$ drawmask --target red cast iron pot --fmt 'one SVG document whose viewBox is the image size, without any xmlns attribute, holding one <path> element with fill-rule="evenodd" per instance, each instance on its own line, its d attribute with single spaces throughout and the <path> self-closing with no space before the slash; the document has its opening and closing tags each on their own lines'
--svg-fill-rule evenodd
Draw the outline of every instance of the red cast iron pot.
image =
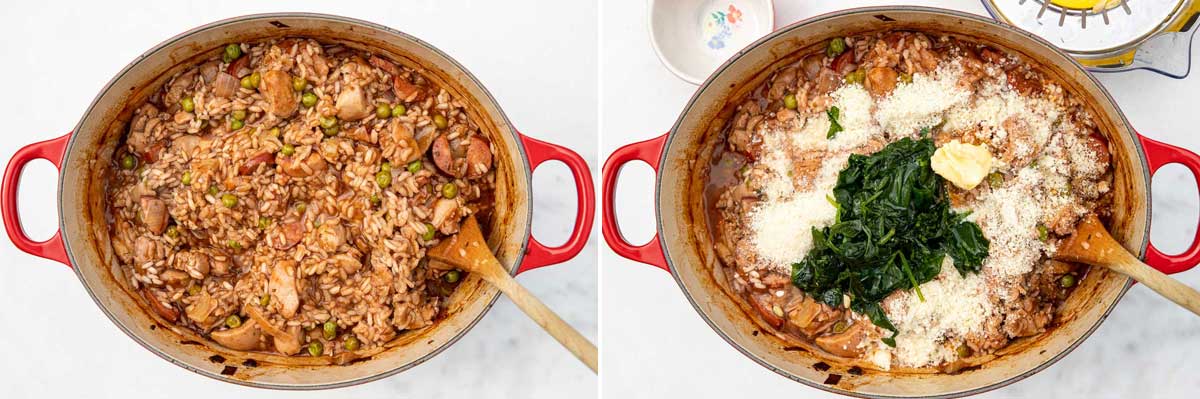
<svg viewBox="0 0 1200 399">
<path fill-rule="evenodd" d="M 449 299 L 445 319 L 427 328 L 405 333 L 370 358 L 343 366 L 278 364 L 279 356 L 231 351 L 191 332 L 158 319 L 130 288 L 114 258 L 105 217 L 104 168 L 95 165 L 109 165 L 119 139 L 125 131 L 133 109 L 173 75 L 220 52 L 227 43 L 256 41 L 283 36 L 303 36 L 382 54 L 417 70 L 467 104 L 468 113 L 493 142 L 496 170 L 495 213 L 486 239 L 503 264 L 516 265 L 513 274 L 570 260 L 585 246 L 594 216 L 593 188 L 587 163 L 574 151 L 519 134 L 483 85 L 460 64 L 432 46 L 416 38 L 378 24 L 336 16 L 298 13 L 243 16 L 208 24 L 169 39 L 132 62 L 102 89 L 71 134 L 26 146 L 14 154 L 6 169 L 0 189 L 0 207 L 7 232 L 17 249 L 70 266 L 99 307 L 125 333 L 152 352 L 177 365 L 214 379 L 251 386 L 288 389 L 318 389 L 352 385 L 399 373 L 441 352 L 475 325 L 498 297 L 498 291 L 475 276 L 465 279 Z M 573 231 L 565 244 L 557 247 L 544 246 L 531 236 L 532 190 L 530 178 L 534 168 L 551 159 L 566 163 L 576 183 L 577 213 Z M 33 159 L 47 159 L 58 168 L 58 197 L 59 231 L 47 241 L 35 242 L 24 234 L 18 217 L 16 198 L 21 169 Z M 251 358 L 257 366 L 245 367 Z"/>
<path fill-rule="evenodd" d="M 1184 254 L 1166 255 L 1149 244 L 1151 175 L 1165 164 L 1180 163 L 1200 178 L 1200 157 L 1189 151 L 1137 135 L 1102 85 L 1074 60 L 1038 37 L 972 14 L 924 7 L 886 7 L 856 9 L 823 15 L 782 28 L 748 46 L 719 68 L 695 93 L 667 135 L 619 148 L 610 156 L 603 167 L 602 230 L 605 239 L 616 254 L 669 271 L 697 312 L 728 343 L 766 368 L 801 383 L 827 391 L 860 397 L 957 397 L 995 389 L 1040 371 L 1068 353 L 1096 329 L 1133 282 L 1127 277 L 1094 267 L 1063 306 L 1056 327 L 1039 336 L 1018 340 L 998 353 L 998 357 L 978 367 L 955 374 L 857 371 L 817 351 L 804 351 L 770 333 L 728 286 L 711 243 L 702 195 L 713 151 L 735 107 L 778 68 L 816 50 L 831 38 L 898 29 L 951 34 L 1011 51 L 1029 61 L 1080 99 L 1093 114 L 1111 146 L 1114 174 L 1112 233 L 1117 240 L 1157 269 L 1169 274 L 1187 270 L 1200 262 L 1199 234 Z M 621 167 L 631 161 L 644 161 L 656 170 L 657 235 L 645 245 L 633 245 L 622 237 L 614 215 L 613 194 Z M 813 366 L 824 362 L 833 368 Z"/>
</svg>

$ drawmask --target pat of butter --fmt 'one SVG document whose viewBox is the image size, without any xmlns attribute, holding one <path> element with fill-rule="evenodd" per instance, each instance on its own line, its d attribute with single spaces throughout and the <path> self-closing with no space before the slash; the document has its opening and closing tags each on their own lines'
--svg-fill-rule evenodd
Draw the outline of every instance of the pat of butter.
<svg viewBox="0 0 1200 399">
<path fill-rule="evenodd" d="M 957 140 L 954 140 L 944 144 L 936 150 L 931 159 L 932 170 L 956 186 L 965 190 L 970 190 L 976 187 L 987 175 L 990 171 L 994 160 L 988 149 L 984 146 L 980 145 L 965 144 Z"/>
</svg>

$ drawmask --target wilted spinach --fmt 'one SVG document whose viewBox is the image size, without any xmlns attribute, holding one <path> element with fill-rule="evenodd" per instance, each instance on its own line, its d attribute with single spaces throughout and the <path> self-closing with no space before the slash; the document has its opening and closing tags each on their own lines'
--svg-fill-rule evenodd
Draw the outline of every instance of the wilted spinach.
<svg viewBox="0 0 1200 399">
<path fill-rule="evenodd" d="M 930 159 L 936 149 L 931 138 L 915 140 L 904 138 L 871 155 L 850 155 L 847 167 L 840 172 L 833 193 L 837 208 L 836 222 L 828 227 L 812 229 L 814 246 L 803 260 L 792 265 L 792 283 L 815 298 L 834 307 L 843 306 L 843 295 L 849 296 L 851 309 L 870 318 L 874 324 L 894 333 L 883 342 L 895 346 L 896 329 L 887 318 L 879 302 L 898 289 L 914 289 L 923 301 L 918 285 L 937 277 L 945 255 L 950 255 L 957 270 L 964 276 L 969 272 L 978 272 L 988 252 L 989 243 L 976 223 L 963 220 L 967 214 L 957 214 L 951 210 L 942 179 L 931 169 Z"/>
</svg>

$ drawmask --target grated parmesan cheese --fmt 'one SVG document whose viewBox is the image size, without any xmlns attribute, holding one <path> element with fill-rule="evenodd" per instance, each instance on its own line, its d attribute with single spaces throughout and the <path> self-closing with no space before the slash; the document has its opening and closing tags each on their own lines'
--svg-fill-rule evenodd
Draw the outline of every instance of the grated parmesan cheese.
<svg viewBox="0 0 1200 399">
<path fill-rule="evenodd" d="M 1042 218 L 1042 209 L 1035 196 L 1043 177 L 1041 172 L 1036 168 L 1029 167 L 1021 170 L 1009 185 L 993 190 L 984 197 L 982 201 L 972 207 L 974 211 L 968 219 L 973 218 L 980 226 L 986 238 L 990 240 L 989 255 L 984 261 L 982 273 L 1003 278 L 1028 273 L 1043 253 L 1046 246 L 1039 238 L 1038 225 Z"/>
<path fill-rule="evenodd" d="M 943 261 L 941 272 L 936 278 L 920 286 L 925 299 L 921 301 L 915 293 L 902 291 L 886 301 L 887 315 L 898 331 L 895 348 L 887 348 L 901 364 L 911 367 L 920 367 L 939 364 L 958 358 L 955 349 L 956 343 L 946 337 L 963 337 L 982 330 L 984 322 L 994 311 L 994 304 L 989 300 L 987 283 L 981 274 L 972 273 L 963 278 L 955 268 L 950 257 L 946 256 Z"/>
<path fill-rule="evenodd" d="M 942 122 L 943 115 L 946 110 L 966 102 L 970 97 L 970 92 L 957 85 L 961 72 L 961 66 L 957 63 L 945 63 L 932 74 L 915 74 L 911 83 L 898 85 L 891 95 L 879 102 L 875 117 L 882 128 L 894 137 L 901 137 L 913 135 L 921 129 L 934 126 Z"/>
</svg>

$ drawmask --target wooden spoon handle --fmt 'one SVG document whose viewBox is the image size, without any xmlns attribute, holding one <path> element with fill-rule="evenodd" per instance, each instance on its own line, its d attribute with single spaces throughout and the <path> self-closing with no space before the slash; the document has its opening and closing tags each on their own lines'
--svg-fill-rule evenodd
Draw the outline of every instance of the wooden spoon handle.
<svg viewBox="0 0 1200 399">
<path fill-rule="evenodd" d="M 483 276 L 510 298 L 518 307 L 546 331 L 584 363 L 594 372 L 598 372 L 598 353 L 595 345 L 564 321 L 543 303 L 506 273 L 484 273 Z"/>
<path fill-rule="evenodd" d="M 1200 292 L 1133 258 L 1129 256 L 1125 261 L 1115 263 L 1111 266 L 1118 271 L 1131 277 L 1161 295 L 1200 316 Z"/>
</svg>

